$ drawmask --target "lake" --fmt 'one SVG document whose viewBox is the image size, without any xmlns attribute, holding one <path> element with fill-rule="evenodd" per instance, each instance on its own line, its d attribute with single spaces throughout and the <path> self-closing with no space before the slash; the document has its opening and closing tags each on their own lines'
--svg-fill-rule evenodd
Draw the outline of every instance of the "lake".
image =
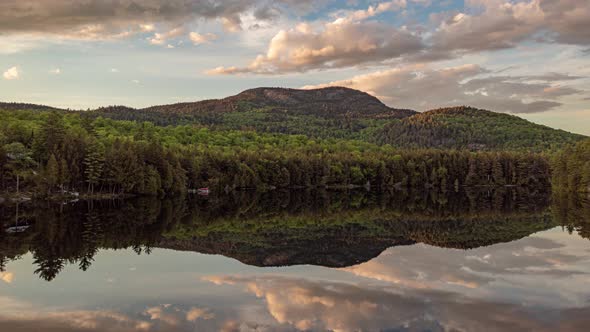
<svg viewBox="0 0 590 332">
<path fill-rule="evenodd" d="M 0 331 L 407 331 L 586 331 L 590 323 L 590 203 L 574 197 L 552 197 L 547 193 L 510 188 L 501 190 L 475 190 L 457 193 L 401 192 L 382 194 L 363 191 L 280 191 L 265 193 L 244 192 L 163 200 L 144 198 L 134 200 L 28 204 L 0 206 L 0 267 Z"/>
</svg>

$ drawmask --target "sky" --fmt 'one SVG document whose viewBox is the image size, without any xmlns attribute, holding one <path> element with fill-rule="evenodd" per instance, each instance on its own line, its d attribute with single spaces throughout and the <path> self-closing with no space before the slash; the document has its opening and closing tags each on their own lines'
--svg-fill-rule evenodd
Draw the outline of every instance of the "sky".
<svg viewBox="0 0 590 332">
<path fill-rule="evenodd" d="M 0 8 L 0 101 L 36 103 L 75 109 L 84 109 L 110 105 L 144 106 L 225 97 L 249 88 L 264 86 L 299 88 L 345 86 L 371 93 L 389 106 L 424 111 L 439 107 L 466 105 L 514 114 L 538 123 L 590 136 L 590 5 L 587 0 L 406 0 L 381 1 L 347 0 L 228 0 L 1 0 Z"/>
</svg>

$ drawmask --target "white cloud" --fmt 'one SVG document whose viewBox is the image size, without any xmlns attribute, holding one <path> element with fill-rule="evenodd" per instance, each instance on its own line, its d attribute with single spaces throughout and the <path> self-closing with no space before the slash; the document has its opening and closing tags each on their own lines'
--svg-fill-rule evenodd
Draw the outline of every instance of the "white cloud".
<svg viewBox="0 0 590 332">
<path fill-rule="evenodd" d="M 234 66 L 228 68 L 220 67 L 208 72 L 210 74 L 232 74 L 241 73 L 274 74 L 293 72 L 300 72 L 309 70 L 347 67 L 362 64 L 379 63 L 384 61 L 420 51 L 423 47 L 420 38 L 406 31 L 397 29 L 388 25 L 376 22 L 356 22 L 338 19 L 336 21 L 325 24 L 320 31 L 316 31 L 311 25 L 303 23 L 293 29 L 280 31 L 272 39 L 265 54 L 258 55 L 247 67 L 238 68 Z"/>
<path fill-rule="evenodd" d="M 217 39 L 219 37 L 218 36 L 212 33 L 201 34 L 197 32 L 191 32 L 189 35 L 190 40 L 196 45 L 204 44 L 205 43 L 209 43 Z"/>
<path fill-rule="evenodd" d="M 406 0 L 379 3 L 364 10 L 336 12 L 336 20 L 324 23 L 318 30 L 316 24 L 301 22 L 292 28 L 279 31 L 271 40 L 264 54 L 260 54 L 246 66 L 231 65 L 210 70 L 208 74 L 238 74 L 243 73 L 266 74 L 278 74 L 335 68 L 388 64 L 393 62 L 406 63 L 433 61 L 456 58 L 467 53 L 512 48 L 527 40 L 585 45 L 590 44 L 590 6 L 585 6 L 580 0 L 530 0 L 526 1 L 486 0 L 468 0 L 465 4 L 464 12 L 432 13 L 432 26 L 415 25 L 397 27 L 384 21 L 372 20 L 380 14 L 406 8 Z M 429 1 L 417 1 L 425 5 Z"/>
<path fill-rule="evenodd" d="M 344 12 L 347 14 L 345 16 L 337 19 L 336 22 L 352 22 L 365 20 L 372 17 L 382 14 L 389 11 L 393 11 L 405 8 L 407 5 L 407 0 L 391 0 L 393 1 L 384 2 L 374 5 L 370 6 L 365 10 L 358 10 L 350 12 Z"/>
<path fill-rule="evenodd" d="M 165 44 L 168 40 L 177 38 L 177 37 L 181 36 L 184 32 L 184 28 L 180 27 L 178 27 L 173 29 L 166 32 L 160 33 L 155 33 L 152 38 L 149 39 L 149 42 L 153 45 L 161 45 Z"/>
<path fill-rule="evenodd" d="M 249 73 L 262 74 L 279 74 L 293 72 L 302 72 L 310 70 L 348 67 L 363 64 L 369 64 L 380 63 L 387 60 L 418 52 L 423 48 L 421 39 L 417 36 L 404 29 L 399 29 L 387 24 L 366 20 L 386 12 L 405 8 L 406 0 L 394 0 L 370 6 L 365 10 L 349 11 L 341 11 L 333 21 L 324 23 L 318 28 L 314 25 L 305 22 L 297 24 L 294 28 L 281 30 L 272 37 L 265 53 L 259 55 L 245 67 L 230 66 L 226 67 L 218 67 L 207 72 L 212 75 Z"/>
<path fill-rule="evenodd" d="M 144 32 L 151 32 L 155 31 L 155 25 L 153 24 L 140 24 L 139 26 L 141 31 Z"/>
<path fill-rule="evenodd" d="M 12 67 L 6 70 L 3 74 L 4 79 L 9 80 L 14 80 L 19 79 L 19 71 L 17 67 L 15 66 L 16 67 Z"/>
</svg>

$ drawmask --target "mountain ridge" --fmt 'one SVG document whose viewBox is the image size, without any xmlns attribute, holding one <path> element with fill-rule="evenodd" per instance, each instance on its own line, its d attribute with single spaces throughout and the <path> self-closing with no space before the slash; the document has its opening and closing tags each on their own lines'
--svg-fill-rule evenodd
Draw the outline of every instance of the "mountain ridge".
<svg viewBox="0 0 590 332">
<path fill-rule="evenodd" d="M 459 106 L 435 109 L 419 113 L 412 110 L 389 107 L 368 93 L 344 87 L 331 87 L 316 89 L 295 89 L 272 87 L 259 87 L 245 90 L 235 95 L 224 98 L 153 106 L 142 108 L 133 108 L 125 106 L 109 106 L 91 110 L 88 114 L 112 119 L 153 123 L 160 126 L 177 125 L 198 125 L 220 130 L 252 130 L 260 132 L 307 136 L 311 138 L 322 138 L 350 139 L 403 148 L 429 148 L 487 150 L 516 150 L 537 152 L 557 149 L 585 138 L 585 136 L 533 123 L 515 115 L 490 111 L 467 106 Z M 20 108 L 41 111 L 61 110 L 50 106 L 12 103 L 0 103 L 0 109 L 16 110 Z"/>
<path fill-rule="evenodd" d="M 416 114 L 413 110 L 393 108 L 385 105 L 377 98 L 365 92 L 343 87 L 331 87 L 316 89 L 298 89 L 271 87 L 259 87 L 245 90 L 235 95 L 219 99 L 212 99 L 200 101 L 179 103 L 167 105 L 158 105 L 140 109 L 144 111 L 167 111 L 184 113 L 185 112 L 221 112 L 246 111 L 257 108 L 268 108 L 280 111 L 289 111 L 300 114 L 317 115 L 323 113 L 334 116 L 341 116 L 389 118 L 402 118 Z"/>
</svg>

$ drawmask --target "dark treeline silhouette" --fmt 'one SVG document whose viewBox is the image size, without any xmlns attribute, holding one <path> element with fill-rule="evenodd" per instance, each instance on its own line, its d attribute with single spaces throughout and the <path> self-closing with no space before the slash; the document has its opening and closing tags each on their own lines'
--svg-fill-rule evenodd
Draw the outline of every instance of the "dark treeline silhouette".
<svg viewBox="0 0 590 332">
<path fill-rule="evenodd" d="M 148 253 L 156 247 L 226 255 L 251 265 L 266 266 L 308 264 L 341 267 L 360 263 L 375 257 L 388 247 L 421 242 L 437 246 L 464 249 L 512 241 L 561 224 L 554 216 L 559 216 L 558 209 L 548 210 L 550 197 L 546 192 L 533 192 L 523 189 L 511 188 L 499 190 L 471 190 L 467 192 L 442 194 L 438 192 L 399 192 L 394 195 L 373 193 L 360 190 L 350 192 L 304 191 L 278 191 L 271 193 L 237 192 L 228 195 L 192 198 L 159 200 L 149 197 L 131 200 L 90 201 L 67 204 L 38 203 L 21 206 L 17 216 L 15 206 L 0 206 L 0 216 L 3 226 L 0 233 L 0 266 L 31 251 L 34 258 L 37 272 L 42 279 L 51 280 L 68 264 L 74 264 L 85 270 L 89 268 L 99 250 L 131 248 L 138 253 Z M 581 227 L 581 221 L 575 221 L 575 227 Z"/>
<path fill-rule="evenodd" d="M 83 114 L 66 114 L 55 112 L 0 112 L 0 189 L 20 191 L 22 187 L 38 196 L 48 196 L 69 191 L 116 194 L 175 195 L 185 193 L 189 188 L 210 187 L 217 191 L 244 188 L 267 188 L 369 187 L 373 190 L 415 189 L 434 188 L 441 191 L 457 190 L 465 186 L 511 186 L 545 187 L 550 185 L 550 165 L 543 155 L 512 152 L 478 152 L 447 150 L 402 150 L 359 141 L 339 140 L 313 140 L 304 136 L 257 133 L 249 131 L 214 131 L 197 126 L 157 127 L 152 124 L 92 118 Z"/>
</svg>

